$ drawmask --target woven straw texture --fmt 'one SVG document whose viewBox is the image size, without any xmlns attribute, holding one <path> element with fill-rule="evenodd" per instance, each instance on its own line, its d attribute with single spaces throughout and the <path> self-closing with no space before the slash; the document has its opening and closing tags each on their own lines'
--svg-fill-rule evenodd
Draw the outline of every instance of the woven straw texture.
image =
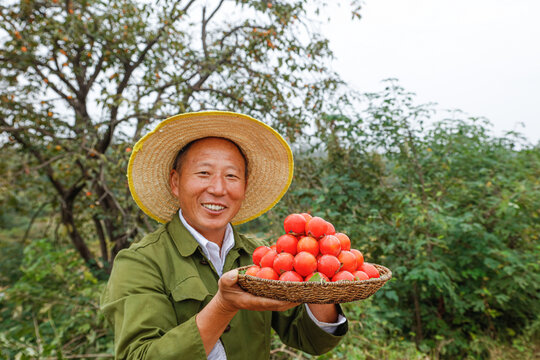
<svg viewBox="0 0 540 360">
<path fill-rule="evenodd" d="M 178 201 L 170 191 L 169 176 L 175 157 L 179 150 L 191 141 L 206 137 L 222 137 L 232 140 L 241 148 L 248 161 L 248 183 L 244 201 L 240 210 L 232 221 L 233 224 L 239 224 L 255 218 L 273 207 L 286 192 L 292 180 L 293 172 L 293 156 L 289 146 L 279 133 L 267 125 L 246 115 L 221 111 L 190 113 L 177 115 L 163 121 L 151 132 L 138 141 L 133 150 L 128 166 L 128 182 L 132 196 L 141 209 L 151 217 L 162 223 L 170 220 L 179 207 Z"/>
<path fill-rule="evenodd" d="M 238 282 L 241 288 L 254 295 L 275 299 L 299 303 L 328 304 L 332 304 L 343 303 L 366 299 L 379 290 L 392 276 L 392 272 L 387 268 L 381 265 L 373 264 L 380 273 L 380 278 L 372 278 L 367 280 L 355 281 L 321 282 L 293 282 L 270 280 L 257 278 L 253 276 L 243 274 L 239 274 Z M 245 270 L 251 266 L 248 266 L 237 269 L 240 271 Z"/>
</svg>

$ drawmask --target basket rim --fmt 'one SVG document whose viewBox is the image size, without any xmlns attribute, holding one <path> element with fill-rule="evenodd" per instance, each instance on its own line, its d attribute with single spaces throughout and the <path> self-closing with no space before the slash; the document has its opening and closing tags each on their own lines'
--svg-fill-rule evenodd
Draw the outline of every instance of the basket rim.
<svg viewBox="0 0 540 360">
<path fill-rule="evenodd" d="M 341 280 L 334 282 L 331 281 L 327 282 L 323 281 L 319 282 L 315 281 L 305 281 L 299 282 L 278 280 L 264 279 L 256 277 L 251 275 L 241 274 L 240 271 L 247 269 L 252 266 L 254 266 L 254 264 L 243 266 L 236 269 L 240 272 L 238 273 L 239 278 L 241 276 L 250 281 L 256 281 L 261 283 L 276 284 L 288 285 L 292 285 L 300 287 L 316 287 L 320 286 L 329 287 L 340 287 L 344 285 L 359 284 L 381 283 L 381 282 L 385 283 L 392 278 L 392 274 L 391 270 L 381 265 L 373 263 L 369 263 L 376 267 L 380 272 L 379 268 L 385 272 L 378 278 L 371 278 L 364 280 Z"/>
</svg>

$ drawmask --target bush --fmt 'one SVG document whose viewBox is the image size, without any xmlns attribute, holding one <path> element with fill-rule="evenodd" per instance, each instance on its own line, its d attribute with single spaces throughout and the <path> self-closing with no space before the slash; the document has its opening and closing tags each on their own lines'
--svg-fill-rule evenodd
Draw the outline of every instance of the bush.
<svg viewBox="0 0 540 360">
<path fill-rule="evenodd" d="M 40 358 L 44 356 L 54 356 L 59 358 L 72 355 L 91 354 L 103 354 L 103 358 L 108 358 L 113 350 L 112 335 L 105 326 L 103 317 L 99 311 L 98 299 L 105 283 L 99 283 L 87 269 L 84 263 L 72 249 L 64 246 L 55 247 L 49 239 L 42 239 L 33 242 L 25 248 L 21 268 L 21 277 L 4 291 L 0 300 L 0 320 L 2 327 L 0 334 L 0 358 L 31 359 Z"/>
<path fill-rule="evenodd" d="M 390 339 L 402 338 L 413 340 L 422 352 L 446 358 L 488 358 L 494 341 L 510 344 L 518 337 L 538 341 L 538 331 L 526 332 L 539 322 L 540 306 L 540 238 L 540 148 L 527 145 L 514 133 L 497 139 L 489 135 L 487 122 L 474 118 L 442 121 L 427 130 L 422 127 L 422 121 L 431 114 L 430 108 L 414 105 L 411 96 L 392 83 L 384 93 L 373 95 L 365 112 L 355 117 L 333 115 L 319 120 L 316 147 L 296 153 L 296 180 L 280 205 L 267 217 L 272 225 L 288 213 L 308 210 L 331 221 L 338 231 L 346 232 L 368 260 L 385 265 L 393 271 L 394 279 L 381 290 L 378 306 L 392 311 L 378 313 L 374 320 L 395 331 Z M 525 356 L 516 344 L 514 351 Z M 269 231 L 278 232 L 283 230 L 275 227 Z"/>
</svg>

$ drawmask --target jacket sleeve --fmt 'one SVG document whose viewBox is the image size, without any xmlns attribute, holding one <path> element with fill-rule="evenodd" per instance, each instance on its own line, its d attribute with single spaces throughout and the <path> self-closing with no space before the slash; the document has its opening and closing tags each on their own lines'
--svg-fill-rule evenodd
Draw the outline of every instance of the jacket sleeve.
<svg viewBox="0 0 540 360">
<path fill-rule="evenodd" d="M 101 308 L 107 319 L 114 326 L 115 340 L 115 359 L 149 359 L 176 360 L 189 357 L 189 359 L 206 359 L 204 347 L 195 320 L 195 315 L 177 326 L 176 321 L 176 315 L 169 295 L 164 287 L 159 270 L 151 261 L 136 251 L 127 249 L 119 252 L 115 259 L 113 270 L 107 286 L 101 298 Z"/>
<path fill-rule="evenodd" d="M 338 326 L 334 334 L 327 333 L 311 320 L 303 304 L 292 309 L 282 312 L 273 312 L 272 317 L 272 326 L 282 341 L 287 345 L 298 349 L 313 355 L 320 355 L 329 351 L 334 348 L 348 331 L 348 322 Z M 342 314 L 341 308 L 338 304 L 338 312 Z"/>
</svg>

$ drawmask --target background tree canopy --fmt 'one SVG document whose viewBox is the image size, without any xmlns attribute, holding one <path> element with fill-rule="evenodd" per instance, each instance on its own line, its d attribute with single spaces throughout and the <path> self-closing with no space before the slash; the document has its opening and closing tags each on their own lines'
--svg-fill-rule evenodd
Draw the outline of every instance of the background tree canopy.
<svg viewBox="0 0 540 360">
<path fill-rule="evenodd" d="M 432 106 L 420 105 L 393 79 L 377 94 L 355 94 L 326 66 L 332 55 L 324 37 L 316 31 L 317 11 L 324 11 L 324 2 L 307 7 L 307 1 L 99 1 L 7 1 L 0 5 L 0 145 L 2 149 L 0 191 L 0 354 L 8 358 L 110 358 L 112 353 L 112 334 L 99 313 L 98 298 L 116 253 L 157 226 L 134 205 L 125 181 L 125 170 L 133 143 L 161 120 L 179 112 L 218 109 L 247 113 L 277 128 L 295 148 L 296 175 L 290 191 L 276 207 L 260 218 L 241 226 L 241 230 L 272 242 L 281 231 L 281 223 L 286 213 L 308 211 L 328 219 L 373 261 L 393 269 L 394 279 L 369 300 L 345 305 L 352 331 L 341 346 L 321 358 L 516 358 L 534 358 L 539 353 L 540 208 L 540 148 L 526 143 L 517 133 L 494 139 L 485 120 L 466 118 L 457 112 L 432 126 L 423 125 L 435 115 Z M 272 358 L 308 357 L 275 342 Z M 359 2 L 351 6 L 352 16 L 359 17 Z"/>
<path fill-rule="evenodd" d="M 247 113 L 274 126 L 292 142 L 304 129 L 312 118 L 328 107 L 327 102 L 342 82 L 325 66 L 330 55 L 327 41 L 312 30 L 304 2 L 218 1 L 213 2 L 195 1 L 41 1 L 24 1 L 2 4 L 1 87 L 0 129 L 9 135 L 9 144 L 24 153 L 25 170 L 46 179 L 47 196 L 43 200 L 59 211 L 62 223 L 72 243 L 83 259 L 94 268 L 108 270 L 116 253 L 153 227 L 131 201 L 124 179 L 125 161 L 133 143 L 157 121 L 177 113 L 209 109 L 224 109 Z M 85 233 L 82 227 L 93 223 L 93 232 Z M 99 247 L 93 249 L 91 242 L 99 240 Z"/>
</svg>

